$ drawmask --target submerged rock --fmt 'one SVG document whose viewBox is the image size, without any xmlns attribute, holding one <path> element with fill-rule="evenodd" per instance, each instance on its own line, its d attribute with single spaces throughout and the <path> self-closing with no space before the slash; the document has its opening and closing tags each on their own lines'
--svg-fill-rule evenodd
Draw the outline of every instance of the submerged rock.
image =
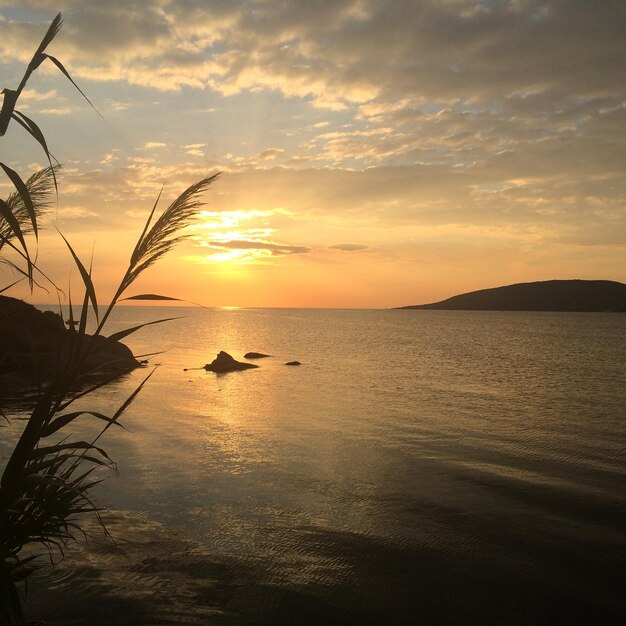
<svg viewBox="0 0 626 626">
<path fill-rule="evenodd" d="M 285 363 L 285 365 L 292 366 L 297 366 L 301 365 L 301 362 L 297 361 L 292 361 Z"/>
<path fill-rule="evenodd" d="M 271 355 L 255 352 L 249 352 L 244 355 L 244 358 L 251 359 L 257 359 L 270 357 Z"/>
<path fill-rule="evenodd" d="M 237 361 L 229 354 L 223 351 L 220 351 L 216 358 L 211 363 L 204 366 L 204 370 L 221 373 L 244 370 L 246 369 L 257 368 L 259 367 L 256 365 Z"/>
</svg>

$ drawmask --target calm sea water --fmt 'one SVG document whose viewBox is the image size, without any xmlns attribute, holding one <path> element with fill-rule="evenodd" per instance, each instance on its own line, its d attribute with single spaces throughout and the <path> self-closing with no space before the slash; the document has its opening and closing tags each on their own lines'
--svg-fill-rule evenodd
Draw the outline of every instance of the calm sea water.
<svg viewBox="0 0 626 626">
<path fill-rule="evenodd" d="M 184 319 L 147 327 L 126 341 L 137 354 L 166 351 L 150 360 L 160 365 L 123 420 L 127 430 L 108 431 L 105 444 L 120 469 L 97 489 L 97 502 L 111 506 L 107 519 L 116 544 L 105 541 L 94 524 L 92 541 L 74 548 L 53 574 L 33 580 L 27 600 L 30 616 L 54 624 L 579 624 L 626 624 L 626 604 L 623 582 L 626 571 L 626 447 L 626 314 L 600 314 L 322 310 L 218 310 L 136 307 L 119 309 L 109 332 L 161 317 L 184 315 Z M 274 355 L 257 363 L 260 369 L 221 375 L 191 368 L 210 362 L 221 349 L 241 359 L 248 350 Z M 110 413 L 151 370 L 141 369 L 100 393 L 88 405 Z M 291 359 L 302 361 L 301 367 L 285 367 Z"/>
</svg>

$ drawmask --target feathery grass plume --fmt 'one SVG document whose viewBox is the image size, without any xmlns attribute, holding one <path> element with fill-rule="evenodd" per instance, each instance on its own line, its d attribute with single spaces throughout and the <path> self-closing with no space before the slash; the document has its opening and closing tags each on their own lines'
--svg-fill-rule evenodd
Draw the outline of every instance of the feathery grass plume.
<svg viewBox="0 0 626 626">
<path fill-rule="evenodd" d="M 63 18 L 61 13 L 58 13 L 54 18 L 39 45 L 32 58 L 18 87 L 17 92 L 21 93 L 31 75 L 46 58 L 44 51 L 56 36 L 58 33 L 63 23 Z"/>
<path fill-rule="evenodd" d="M 35 278 L 35 272 L 56 289 L 56 285 L 36 263 L 36 258 L 32 259 L 26 245 L 26 236 L 32 232 L 37 235 L 38 230 L 37 221 L 51 208 L 56 174 L 61 167 L 57 165 L 44 168 L 34 174 L 24 183 L 3 201 L 3 209 L 0 213 L 0 252 L 5 245 L 13 251 L 26 265 L 24 270 L 18 263 L 11 261 L 5 257 L 0 257 L 0 262 L 23 277 L 9 285 L 0 288 L 0 294 L 22 280 L 27 279 L 31 287 L 35 285 L 47 292 L 49 290 Z M 4 168 L 9 169 L 4 164 L 0 164 Z"/>
<path fill-rule="evenodd" d="M 53 201 L 54 180 L 53 171 L 57 174 L 61 166 L 55 165 L 42 169 L 30 176 L 25 185 L 33 205 L 35 216 L 38 220 L 46 211 L 50 209 Z M 21 229 L 22 233 L 26 234 L 33 231 L 31 216 L 22 195 L 15 191 L 6 198 L 5 203 L 11 210 Z M 16 237 L 9 223 L 0 215 L 0 250 L 8 242 Z"/>
<path fill-rule="evenodd" d="M 151 226 L 152 220 L 162 193 L 160 192 L 154 204 L 141 234 L 131 255 L 129 265 L 109 306 L 102 317 L 98 326 L 97 332 L 101 332 L 111 312 L 125 291 L 136 280 L 140 274 L 154 264 L 157 260 L 181 241 L 188 237 L 180 232 L 192 223 L 199 209 L 204 203 L 199 196 L 220 176 L 219 172 L 191 185 L 174 201 L 169 206 Z"/>
<path fill-rule="evenodd" d="M 178 197 L 163 213 L 148 231 L 156 207 L 156 203 L 149 217 L 143 234 L 139 239 L 131 257 L 129 269 L 123 285 L 125 289 L 146 269 L 154 263 L 177 243 L 186 237 L 179 232 L 191 223 L 196 214 L 199 207 L 204 204 L 198 197 L 219 177 L 219 173 L 203 179 L 193 184 Z"/>
</svg>

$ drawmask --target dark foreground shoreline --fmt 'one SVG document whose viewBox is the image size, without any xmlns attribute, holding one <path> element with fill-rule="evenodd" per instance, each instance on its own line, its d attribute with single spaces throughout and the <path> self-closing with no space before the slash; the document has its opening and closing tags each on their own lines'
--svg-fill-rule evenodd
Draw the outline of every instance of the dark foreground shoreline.
<svg viewBox="0 0 626 626">
<path fill-rule="evenodd" d="M 169 529 L 129 512 L 109 512 L 104 518 L 115 542 L 105 539 L 97 524 L 90 524 L 91 541 L 77 543 L 53 572 L 36 574 L 30 583 L 26 606 L 28 619 L 52 626 L 122 626 L 160 624 L 249 624 L 298 625 L 340 624 L 344 625 L 381 624 L 623 624 L 626 602 L 619 588 L 623 565 L 619 553 L 595 545 L 591 538 L 569 545 L 546 545 L 541 539 L 533 546 L 508 545 L 506 550 L 478 560 L 469 548 L 464 555 L 420 546 L 397 545 L 369 536 L 312 527 L 299 529 L 307 541 L 303 545 L 303 566 L 307 558 L 305 545 L 313 545 L 338 572 L 348 566 L 343 577 L 333 589 L 321 583 L 291 584 L 271 576 L 262 559 L 224 558 L 210 555 L 182 529 Z M 384 580 L 384 588 L 371 583 Z M 538 572 L 535 560 L 543 565 Z"/>
</svg>

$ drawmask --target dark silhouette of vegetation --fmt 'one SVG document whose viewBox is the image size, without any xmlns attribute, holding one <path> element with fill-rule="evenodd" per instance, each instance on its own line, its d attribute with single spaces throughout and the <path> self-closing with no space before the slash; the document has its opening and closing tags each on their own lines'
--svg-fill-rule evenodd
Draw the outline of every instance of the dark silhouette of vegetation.
<svg viewBox="0 0 626 626">
<path fill-rule="evenodd" d="M 0 626 L 25 624 L 17 582 L 26 575 L 29 563 L 43 553 L 53 557 L 81 533 L 81 518 L 88 513 L 99 517 L 99 509 L 89 493 L 99 481 L 93 471 L 100 466 L 116 468 L 99 441 L 110 427 L 120 427 L 120 419 L 155 370 L 150 372 L 125 401 L 108 415 L 91 410 L 75 410 L 72 405 L 79 399 L 87 397 L 119 376 L 114 372 L 93 382 L 91 361 L 106 323 L 114 308 L 137 278 L 182 239 L 181 230 L 189 225 L 201 204 L 200 196 L 216 178 L 218 174 L 202 179 L 188 188 L 155 220 L 160 194 L 131 255 L 128 266 L 110 304 L 101 310 L 89 267 L 82 262 L 67 239 L 62 235 L 82 281 L 84 292 L 75 317 L 73 303 L 69 297 L 68 341 L 56 353 L 53 371 L 39 380 L 39 392 L 29 408 L 30 415 L 3 469 L 0 481 Z M 0 136 L 4 135 L 10 122 L 18 123 L 42 147 L 50 166 L 32 175 L 26 182 L 6 163 L 0 165 L 16 190 L 5 200 L 0 200 L 0 246 L 2 262 L 19 276 L 16 280 L 0 287 L 1 294 L 23 280 L 28 280 L 31 291 L 41 282 L 52 286 L 60 298 L 62 293 L 42 271 L 29 241 L 31 236 L 38 241 L 38 218 L 51 204 L 52 188 L 58 193 L 57 178 L 58 163 L 49 150 L 43 133 L 32 120 L 16 109 L 20 95 L 33 72 L 47 59 L 54 63 L 89 102 L 60 61 L 44 52 L 63 24 L 60 14 L 55 17 L 28 66 L 17 90 L 5 89 L 0 118 Z M 101 424 L 98 435 L 90 440 L 75 440 L 67 435 L 67 427 L 80 418 L 89 418 Z M 142 328 L 144 324 L 110 335 L 108 340 L 118 340 Z M 93 337 L 86 333 L 89 314 L 96 318 L 97 327 Z M 146 294 L 130 298 L 147 299 L 154 296 Z M 10 252 L 15 260 L 9 260 L 5 253 Z"/>
</svg>

